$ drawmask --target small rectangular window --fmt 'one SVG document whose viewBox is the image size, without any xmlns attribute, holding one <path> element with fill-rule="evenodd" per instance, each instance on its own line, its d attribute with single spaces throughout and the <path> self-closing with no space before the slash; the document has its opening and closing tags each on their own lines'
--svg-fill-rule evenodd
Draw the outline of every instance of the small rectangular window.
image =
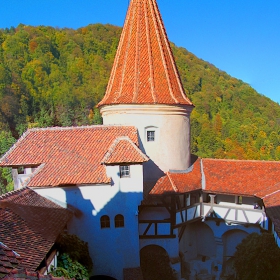
<svg viewBox="0 0 280 280">
<path fill-rule="evenodd" d="M 242 196 L 238 196 L 238 199 L 237 204 L 242 204 Z"/>
<path fill-rule="evenodd" d="M 147 131 L 147 140 L 148 142 L 155 141 L 155 131 Z"/>
<path fill-rule="evenodd" d="M 121 179 L 123 177 L 130 177 L 130 166 L 124 165 L 122 166 L 120 166 L 120 175 Z"/>
</svg>

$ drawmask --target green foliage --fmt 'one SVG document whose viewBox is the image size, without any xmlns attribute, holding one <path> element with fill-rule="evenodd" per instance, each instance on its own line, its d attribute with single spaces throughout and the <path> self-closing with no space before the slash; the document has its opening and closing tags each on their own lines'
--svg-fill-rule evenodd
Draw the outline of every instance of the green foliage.
<svg viewBox="0 0 280 280">
<path fill-rule="evenodd" d="M 11 132 L 7 131 L 9 132 L 4 131 L 0 131 L 0 156 L 1 156 L 6 152 L 7 152 L 10 147 L 14 144 L 16 140 L 15 139 L 11 134 Z"/>
<path fill-rule="evenodd" d="M 230 76 L 204 61 L 200 60 L 183 48 L 178 48 L 173 45 L 173 51 L 183 84 L 187 95 L 196 106 L 191 115 L 191 144 L 192 152 L 202 157 L 242 159 L 252 159 L 279 160 L 278 148 L 280 144 L 280 105 L 259 94 L 247 84 Z"/>
<path fill-rule="evenodd" d="M 85 267 L 78 262 L 71 259 L 69 255 L 64 253 L 64 254 L 58 256 L 58 267 L 56 268 L 52 268 L 50 274 L 56 277 L 64 277 L 68 279 L 73 279 L 80 280 L 89 279 L 89 275 L 88 272 Z"/>
<path fill-rule="evenodd" d="M 13 182 L 10 168 L 0 168 L 0 195 L 13 190 Z M 15 141 L 16 140 L 12 137 L 11 132 L 1 131 L 0 132 L 0 157 L 8 150 Z"/>
<path fill-rule="evenodd" d="M 87 26 L 76 30 L 66 28 L 62 29 L 42 26 L 34 27 L 21 24 L 16 28 L 0 30 L 0 129 L 11 132 L 13 137 L 17 138 L 29 127 L 64 126 L 96 124 L 102 123 L 102 118 L 95 106 L 102 98 L 105 92 L 121 32 L 121 28 L 109 25 L 96 24 Z M 191 146 L 192 152 L 201 157 L 244 159 L 280 160 L 280 105 L 259 94 L 247 84 L 226 74 L 209 63 L 199 59 L 194 55 L 183 48 L 179 48 L 172 44 L 174 55 L 187 96 L 191 99 L 195 106 L 191 116 Z"/>
<path fill-rule="evenodd" d="M 71 259 L 78 262 L 84 266 L 87 270 L 89 273 L 92 269 L 92 261 L 89 254 L 88 248 L 88 244 L 80 239 L 75 235 L 66 234 L 62 234 L 59 238 L 57 242 L 57 244 L 59 252 L 62 252 L 68 254 Z"/>
<path fill-rule="evenodd" d="M 242 280 L 257 280 L 270 279 L 274 280 L 279 279 L 280 271 L 280 266 L 279 262 L 280 256 L 280 248 L 276 244 L 273 235 L 268 233 L 263 233 L 260 235 L 256 233 L 252 233 L 245 238 L 237 247 L 236 252 L 234 256 L 234 264 L 236 271 L 237 275 L 237 279 Z"/>
</svg>

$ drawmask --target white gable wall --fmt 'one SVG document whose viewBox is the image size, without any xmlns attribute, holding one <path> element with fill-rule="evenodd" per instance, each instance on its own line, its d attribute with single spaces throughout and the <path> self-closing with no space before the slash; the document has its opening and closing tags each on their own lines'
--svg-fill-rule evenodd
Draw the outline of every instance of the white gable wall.
<svg viewBox="0 0 280 280">
<path fill-rule="evenodd" d="M 94 266 L 93 275 L 106 275 L 111 276 L 117 279 L 123 279 L 123 268 L 136 267 L 140 267 L 138 223 L 138 206 L 143 198 L 143 176 L 142 165 L 130 165 L 131 176 L 128 178 L 119 178 L 119 166 L 106 166 L 108 176 L 112 177 L 112 185 L 95 185 L 66 187 L 44 188 L 40 188 L 34 189 L 40 194 L 55 201 L 59 201 L 63 204 L 68 204 L 79 210 L 80 216 L 78 212 L 68 226 L 68 233 L 75 234 L 88 243 L 90 253 Z M 124 215 L 124 227 L 115 228 L 114 217 L 119 214 Z M 100 219 L 104 214 L 110 217 L 110 228 L 101 228 Z"/>
</svg>

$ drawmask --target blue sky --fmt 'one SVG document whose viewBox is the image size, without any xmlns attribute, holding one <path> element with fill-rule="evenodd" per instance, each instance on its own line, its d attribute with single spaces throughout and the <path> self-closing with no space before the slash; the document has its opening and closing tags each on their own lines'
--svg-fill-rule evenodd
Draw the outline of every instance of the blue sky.
<svg viewBox="0 0 280 280">
<path fill-rule="evenodd" d="M 240 79 L 249 84 L 259 92 L 280 104 L 280 0 L 275 0 L 157 0 L 170 41 L 174 42 L 178 46 L 182 46 L 200 58 L 209 62 L 232 76 Z M 73 0 L 12 0 L 6 1 L 2 0 L 0 14 L 0 28 L 15 27 L 20 23 L 31 25 L 47 25 L 55 27 L 63 27 L 78 28 L 93 23 L 108 23 L 119 26 L 123 25 L 128 5 L 130 0 L 85 0 L 81 1 Z"/>
</svg>

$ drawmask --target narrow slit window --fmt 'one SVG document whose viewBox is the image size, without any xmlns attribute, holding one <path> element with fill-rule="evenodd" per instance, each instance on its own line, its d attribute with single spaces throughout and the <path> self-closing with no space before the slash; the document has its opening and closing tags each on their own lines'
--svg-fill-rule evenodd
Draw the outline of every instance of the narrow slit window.
<svg viewBox="0 0 280 280">
<path fill-rule="evenodd" d="M 130 166 L 126 165 L 122 165 L 124 166 L 120 166 L 120 176 L 121 178 L 126 177 L 130 177 Z"/>
<path fill-rule="evenodd" d="M 116 228 L 123 227 L 124 227 L 124 216 L 120 214 L 119 214 L 115 216 L 115 226 Z"/>
<path fill-rule="evenodd" d="M 242 204 L 242 199 L 243 201 L 242 196 L 238 196 L 238 201 L 237 202 L 238 204 Z"/>
<path fill-rule="evenodd" d="M 100 218 L 100 222 L 101 228 L 110 228 L 110 220 L 109 216 L 105 215 L 104 215 Z"/>
<path fill-rule="evenodd" d="M 147 141 L 150 142 L 155 141 L 155 131 L 149 130 L 147 132 Z"/>
</svg>

